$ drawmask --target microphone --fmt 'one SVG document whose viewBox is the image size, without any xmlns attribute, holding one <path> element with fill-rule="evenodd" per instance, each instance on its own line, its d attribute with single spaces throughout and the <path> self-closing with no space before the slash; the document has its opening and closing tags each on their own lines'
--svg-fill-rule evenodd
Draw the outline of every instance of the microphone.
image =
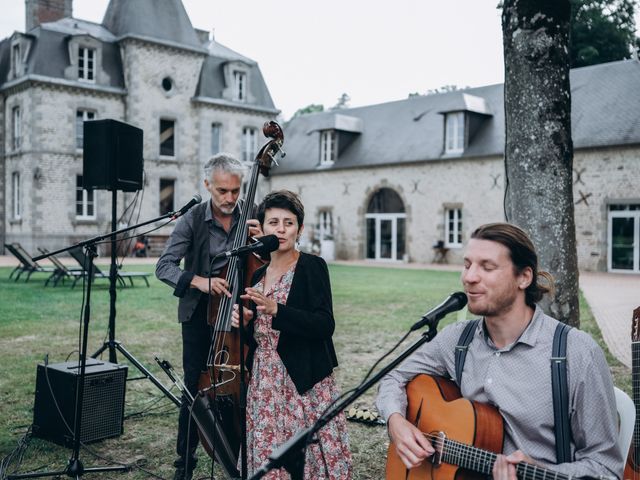
<svg viewBox="0 0 640 480">
<path fill-rule="evenodd" d="M 467 304 L 467 295 L 463 292 L 455 292 L 445 299 L 442 303 L 426 313 L 421 320 L 417 322 L 411 327 L 410 331 L 414 331 L 428 325 L 430 326 L 433 322 L 437 322 L 449 313 L 460 310 Z"/>
<path fill-rule="evenodd" d="M 269 253 L 278 249 L 279 245 L 279 238 L 275 235 L 269 235 L 258 238 L 256 242 L 250 245 L 242 246 L 219 254 L 216 256 L 228 258 L 246 254 L 253 252 L 256 252 L 262 255 Z"/>
<path fill-rule="evenodd" d="M 197 192 L 190 201 L 182 207 L 179 211 L 175 212 L 174 213 L 171 217 L 172 221 L 179 217 L 183 215 L 191 208 L 197 204 L 201 203 L 202 197 Z"/>
</svg>

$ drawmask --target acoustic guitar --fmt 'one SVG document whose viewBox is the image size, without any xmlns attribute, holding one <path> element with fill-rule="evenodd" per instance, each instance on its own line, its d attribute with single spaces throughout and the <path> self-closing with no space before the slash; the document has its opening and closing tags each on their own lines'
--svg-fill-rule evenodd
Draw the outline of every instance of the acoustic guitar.
<svg viewBox="0 0 640 480">
<path fill-rule="evenodd" d="M 457 386 L 452 382 L 441 377 L 419 375 L 407 385 L 408 408 L 406 418 L 425 434 L 437 452 L 429 459 L 414 469 L 407 469 L 397 453 L 394 445 L 390 444 L 387 455 L 386 480 L 480 480 L 491 474 L 498 453 L 502 451 L 504 436 L 503 419 L 495 408 L 484 403 L 470 401 L 462 397 Z M 528 463 L 522 462 L 516 465 L 516 473 L 518 478 L 526 480 L 569 480 L 570 476 Z"/>
<path fill-rule="evenodd" d="M 623 477 L 626 480 L 640 480 L 640 306 L 633 311 L 632 320 L 631 338 L 632 342 L 631 346 L 632 350 L 632 394 L 636 412 L 634 431 L 630 448 L 628 454 Z"/>
</svg>

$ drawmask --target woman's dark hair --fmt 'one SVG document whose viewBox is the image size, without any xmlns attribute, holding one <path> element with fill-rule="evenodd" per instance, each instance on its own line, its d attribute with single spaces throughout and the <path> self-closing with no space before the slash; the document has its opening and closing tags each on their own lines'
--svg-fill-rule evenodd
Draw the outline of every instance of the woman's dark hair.
<svg viewBox="0 0 640 480">
<path fill-rule="evenodd" d="M 514 225 L 505 223 L 490 223 L 478 227 L 471 235 L 472 239 L 490 240 L 501 244 L 509 250 L 511 260 L 514 265 L 515 274 L 518 274 L 528 267 L 532 269 L 532 281 L 525 291 L 525 301 L 528 306 L 534 308 L 536 303 L 540 301 L 544 295 L 548 293 L 553 294 L 554 288 L 553 286 L 554 282 L 552 275 L 544 271 L 538 271 L 538 257 L 533 244 L 526 232 L 520 228 Z M 544 279 L 547 285 L 543 285 L 538 282 L 540 276 Z"/>
<path fill-rule="evenodd" d="M 298 195 L 288 190 L 277 190 L 266 195 L 258 207 L 257 212 L 257 218 L 262 226 L 264 222 L 266 210 L 270 208 L 279 208 L 290 211 L 296 216 L 298 223 L 298 227 L 303 226 L 304 218 L 304 207 Z"/>
</svg>

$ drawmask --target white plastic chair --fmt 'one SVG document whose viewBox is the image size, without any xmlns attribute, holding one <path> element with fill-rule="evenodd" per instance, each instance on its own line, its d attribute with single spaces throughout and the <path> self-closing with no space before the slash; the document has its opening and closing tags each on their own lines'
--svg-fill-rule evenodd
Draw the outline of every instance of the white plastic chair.
<svg viewBox="0 0 640 480">
<path fill-rule="evenodd" d="M 619 429 L 618 444 L 625 460 L 631 444 L 634 428 L 636 412 L 634 403 L 630 397 L 624 392 L 618 388 L 614 387 L 615 393 L 616 405 L 619 423 Z"/>
</svg>

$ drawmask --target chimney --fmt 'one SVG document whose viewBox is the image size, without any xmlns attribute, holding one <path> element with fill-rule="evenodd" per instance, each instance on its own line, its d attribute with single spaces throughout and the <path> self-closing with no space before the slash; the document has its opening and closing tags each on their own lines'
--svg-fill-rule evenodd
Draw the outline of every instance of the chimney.
<svg viewBox="0 0 640 480">
<path fill-rule="evenodd" d="M 68 17 L 72 17 L 72 6 L 73 0 L 25 0 L 25 10 L 26 18 L 25 31 L 28 32 L 42 23 L 51 22 Z"/>
</svg>

